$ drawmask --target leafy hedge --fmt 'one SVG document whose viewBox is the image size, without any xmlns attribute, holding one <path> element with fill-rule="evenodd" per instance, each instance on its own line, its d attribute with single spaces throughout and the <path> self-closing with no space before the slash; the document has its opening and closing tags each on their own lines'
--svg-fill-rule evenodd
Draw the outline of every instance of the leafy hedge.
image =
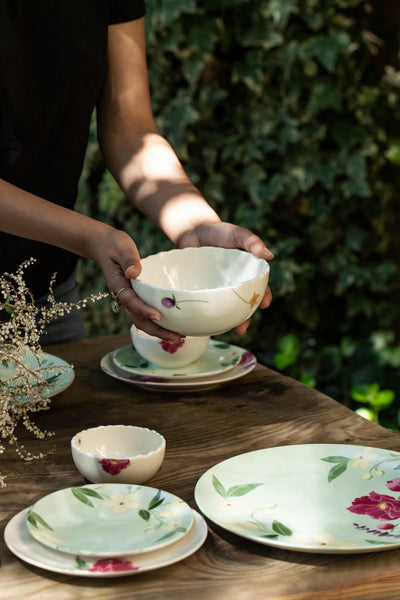
<svg viewBox="0 0 400 600">
<path fill-rule="evenodd" d="M 154 112 L 159 126 L 176 150 L 188 174 L 223 219 L 243 225 L 258 233 L 277 256 L 271 264 L 271 285 L 275 302 L 266 312 L 258 311 L 245 337 L 229 333 L 223 338 L 251 348 L 263 362 L 279 367 L 276 357 L 289 333 L 297 349 L 285 366 L 298 376 L 310 372 L 317 387 L 350 404 L 352 387 L 355 383 L 389 385 L 400 395 L 400 381 L 395 373 L 400 364 L 398 347 L 400 334 L 399 236 L 400 90 L 398 16 L 383 4 L 354 0 L 162 0 L 147 0 L 148 59 Z M 96 146 L 94 124 L 77 207 L 85 212 L 127 230 L 135 240 L 142 256 L 170 247 L 170 243 L 151 223 L 131 210 L 109 173 L 105 172 Z M 88 336 L 128 329 L 126 318 L 111 316 L 106 302 L 93 307 L 87 317 Z M 96 266 L 82 261 L 79 273 L 86 292 L 103 288 L 103 279 Z"/>
</svg>

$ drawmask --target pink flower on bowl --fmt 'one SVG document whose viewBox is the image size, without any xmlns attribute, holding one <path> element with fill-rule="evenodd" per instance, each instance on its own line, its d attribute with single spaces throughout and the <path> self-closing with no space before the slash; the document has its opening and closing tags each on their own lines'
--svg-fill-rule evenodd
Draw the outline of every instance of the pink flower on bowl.
<svg viewBox="0 0 400 600">
<path fill-rule="evenodd" d="M 101 573 L 113 571 L 113 572 L 120 571 L 135 571 L 140 568 L 134 566 L 131 561 L 118 558 L 105 558 L 97 561 L 89 570 L 91 572 L 101 572 Z"/>
<path fill-rule="evenodd" d="M 168 353 L 173 354 L 180 348 L 185 344 L 185 339 L 182 338 L 179 342 L 174 342 L 166 340 L 162 340 L 159 342 L 163 350 Z"/>
<path fill-rule="evenodd" d="M 118 475 L 122 470 L 127 468 L 130 464 L 130 459 L 103 459 L 99 461 L 104 471 L 112 475 Z"/>
</svg>

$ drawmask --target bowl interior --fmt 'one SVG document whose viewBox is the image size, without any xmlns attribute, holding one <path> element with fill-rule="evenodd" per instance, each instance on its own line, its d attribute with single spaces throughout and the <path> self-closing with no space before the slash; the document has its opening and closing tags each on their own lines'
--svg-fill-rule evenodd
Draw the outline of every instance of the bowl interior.
<svg viewBox="0 0 400 600">
<path fill-rule="evenodd" d="M 177 249 L 166 252 L 162 252 L 145 258 L 141 261 L 142 271 L 137 279 L 155 286 L 169 289 L 192 290 L 221 288 L 235 286 L 262 276 L 268 271 L 269 267 L 267 262 L 247 252 L 238 250 L 212 247 L 193 248 Z"/>
<path fill-rule="evenodd" d="M 82 431 L 73 438 L 73 444 L 80 450 L 89 454 L 105 458 L 132 458 L 137 456 L 144 455 L 157 451 L 164 445 L 164 438 L 157 432 L 149 429 L 132 426 L 105 426 Z"/>
</svg>

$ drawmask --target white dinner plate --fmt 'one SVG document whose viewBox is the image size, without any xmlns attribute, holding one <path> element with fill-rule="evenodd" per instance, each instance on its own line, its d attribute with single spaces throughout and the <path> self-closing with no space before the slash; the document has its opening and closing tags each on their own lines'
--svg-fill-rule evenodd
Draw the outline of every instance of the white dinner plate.
<svg viewBox="0 0 400 600">
<path fill-rule="evenodd" d="M 62 359 L 54 355 L 43 352 L 41 352 L 39 356 L 40 365 L 34 354 L 29 354 L 24 358 L 23 363 L 27 368 L 32 370 L 40 367 L 42 370 L 41 374 L 48 384 L 47 388 L 43 392 L 43 398 L 49 398 L 55 396 L 70 386 L 74 379 L 74 370 L 72 366 Z M 0 380 L 7 381 L 18 374 L 15 367 L 6 365 L 0 362 Z M 17 385 L 18 381 L 16 379 L 15 382 L 10 382 L 10 385 Z M 33 376 L 31 381 L 35 382 Z M 61 373 L 60 368 L 63 370 Z"/>
<path fill-rule="evenodd" d="M 242 377 L 250 372 L 255 366 L 257 362 L 255 357 L 251 352 L 238 348 L 241 352 L 241 357 L 239 363 L 234 367 L 226 372 L 198 379 L 194 379 L 187 377 L 183 381 L 167 380 L 161 377 L 130 375 L 120 369 L 113 363 L 112 356 L 112 352 L 105 355 L 101 360 L 100 365 L 102 370 L 110 376 L 126 383 L 132 384 L 145 389 L 168 391 L 174 392 L 179 391 L 202 391 L 215 388 L 222 384 L 236 379 Z"/>
<path fill-rule="evenodd" d="M 29 510 L 26 521 L 31 536 L 44 545 L 63 552 L 85 556 L 114 557 L 151 551 L 169 545 L 185 535 L 193 523 L 193 513 L 188 504 L 173 494 L 150 487 L 126 484 L 92 484 L 59 490 L 46 496 L 35 503 Z"/>
<path fill-rule="evenodd" d="M 385 550 L 400 547 L 400 453 L 382 449 L 350 445 L 328 444 L 306 444 L 263 449 L 230 458 L 211 468 L 200 477 L 195 488 L 195 499 L 200 510 L 211 520 L 226 530 L 259 543 L 292 550 L 320 553 L 359 553 Z"/>
<path fill-rule="evenodd" d="M 102 578 L 126 576 L 156 569 L 173 564 L 186 558 L 198 550 L 203 544 L 207 536 L 207 526 L 203 517 L 193 509 L 194 523 L 185 536 L 167 547 L 141 554 L 127 555 L 123 557 L 114 557 L 94 558 L 60 552 L 47 547 L 36 541 L 30 534 L 26 525 L 26 519 L 29 509 L 27 508 L 15 515 L 8 523 L 5 529 L 4 536 L 6 545 L 13 554 L 30 565 L 56 573 L 86 577 Z"/>
<path fill-rule="evenodd" d="M 141 356 L 132 345 L 117 349 L 112 354 L 112 359 L 115 365 L 122 370 L 130 374 L 147 377 L 150 376 L 158 378 L 160 377 L 167 381 L 184 381 L 189 378 L 191 380 L 202 378 L 222 373 L 231 369 L 239 363 L 243 353 L 240 348 L 215 340 L 210 340 L 208 346 L 202 355 L 198 359 L 183 367 L 164 368 L 148 361 Z"/>
</svg>

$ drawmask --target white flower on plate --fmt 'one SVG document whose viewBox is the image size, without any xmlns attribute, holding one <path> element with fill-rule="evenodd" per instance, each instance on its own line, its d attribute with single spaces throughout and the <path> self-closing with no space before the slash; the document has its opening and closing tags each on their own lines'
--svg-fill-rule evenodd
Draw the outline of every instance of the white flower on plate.
<svg viewBox="0 0 400 600">
<path fill-rule="evenodd" d="M 160 518 L 165 519 L 182 515 L 182 511 L 186 511 L 186 504 L 183 500 L 181 501 L 173 502 L 161 508 L 161 509 L 158 513 Z"/>
<path fill-rule="evenodd" d="M 111 495 L 109 499 L 100 502 L 101 505 L 111 508 L 114 514 L 119 514 L 124 512 L 127 510 L 133 510 L 142 508 L 142 504 L 138 500 L 138 496 L 139 492 L 123 494 L 115 490 Z"/>
<path fill-rule="evenodd" d="M 227 528 L 228 530 L 236 532 L 249 532 L 249 530 L 256 531 L 260 531 L 260 526 L 256 522 L 252 521 L 243 520 L 239 520 L 233 516 L 229 517 L 222 516 L 224 517 L 220 517 L 219 522 L 222 526 Z"/>
<path fill-rule="evenodd" d="M 177 519 L 170 519 L 164 522 L 161 528 L 164 531 L 170 532 L 178 528 L 179 527 L 183 527 L 184 525 L 184 521 L 185 520 L 176 518 Z"/>
<path fill-rule="evenodd" d="M 246 504 L 241 497 L 229 497 L 225 498 L 219 498 L 219 502 L 216 508 L 218 511 L 232 515 L 236 515 L 240 516 L 246 513 L 250 513 L 254 509 L 254 505 Z"/>
<path fill-rule="evenodd" d="M 57 545 L 60 544 L 64 544 L 65 540 L 58 538 L 55 537 L 49 530 L 45 529 L 35 529 L 35 538 L 44 543 L 44 544 L 48 543 Z"/>
<path fill-rule="evenodd" d="M 291 542 L 297 545 L 308 546 L 320 546 L 322 547 L 327 546 L 340 549 L 341 548 L 353 547 L 359 545 L 352 542 L 346 542 L 338 540 L 332 533 L 328 532 L 323 532 L 309 537 L 303 536 L 295 537 L 291 538 Z"/>
<path fill-rule="evenodd" d="M 258 519 L 264 516 L 268 516 L 276 514 L 276 512 L 277 504 L 272 502 L 265 502 L 256 508 L 253 512 L 254 517 Z"/>
<path fill-rule="evenodd" d="M 378 459 L 380 456 L 376 453 L 370 448 L 365 448 L 353 454 L 354 459 L 350 460 L 350 464 L 351 468 L 360 468 L 361 470 L 365 470 L 369 467 L 371 462 Z"/>
</svg>

